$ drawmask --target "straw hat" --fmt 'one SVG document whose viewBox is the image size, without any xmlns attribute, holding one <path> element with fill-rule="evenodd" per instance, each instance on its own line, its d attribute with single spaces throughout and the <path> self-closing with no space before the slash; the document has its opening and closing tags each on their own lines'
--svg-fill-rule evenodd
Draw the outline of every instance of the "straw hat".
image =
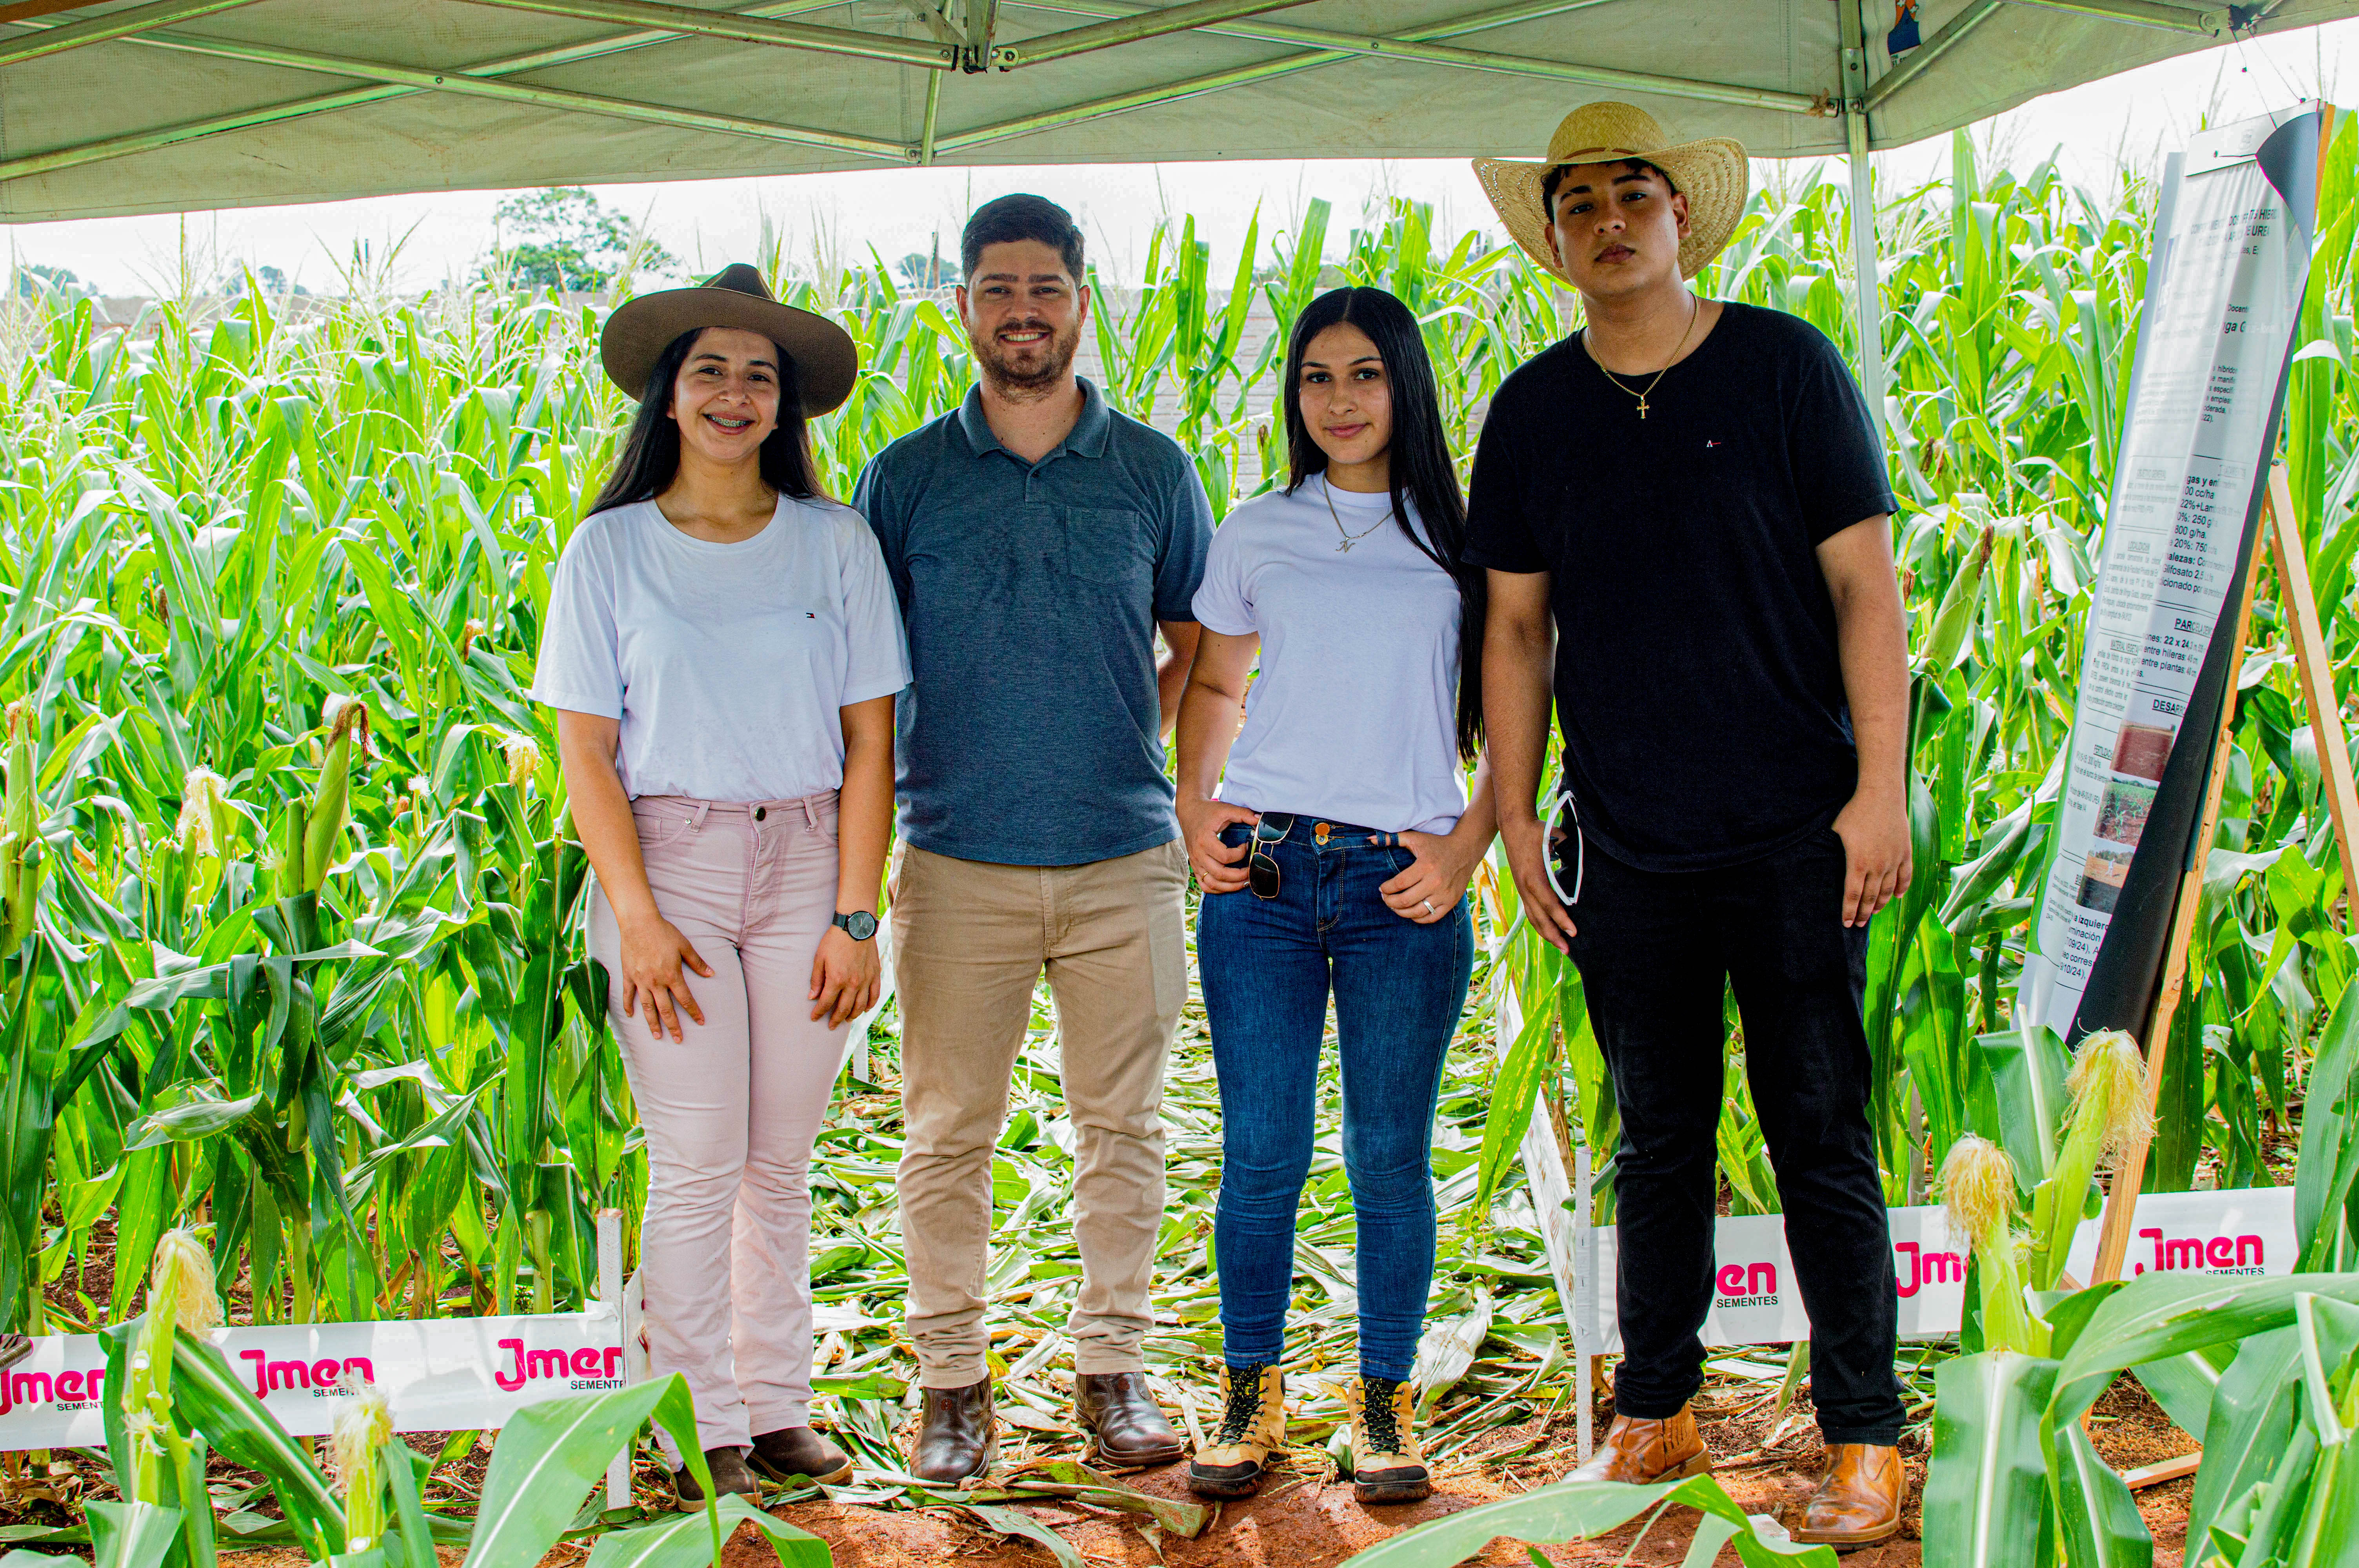
<svg viewBox="0 0 2359 1568">
<path fill-rule="evenodd" d="M 1674 145 L 1653 117 L 1632 104 L 1604 100 L 1579 107 L 1560 124 L 1540 162 L 1478 157 L 1472 165 L 1504 224 L 1520 247 L 1549 273 L 1570 282 L 1553 254 L 1547 232 L 1549 224 L 1541 187 L 1548 172 L 1561 166 L 1640 159 L 1661 169 L 1689 203 L 1690 231 L 1678 250 L 1681 276 L 1692 278 L 1725 244 L 1742 213 L 1749 185 L 1749 165 L 1743 146 L 1732 138 L 1712 137 Z"/>
<path fill-rule="evenodd" d="M 767 336 L 791 358 L 804 415 L 814 416 L 832 411 L 848 397 L 857 376 L 857 349 L 848 331 L 822 316 L 776 301 L 756 267 L 735 263 L 701 285 L 638 296 L 611 313 L 601 334 L 601 360 L 607 375 L 628 397 L 640 398 L 661 351 L 678 336 L 691 330 L 712 327 L 741 328 Z"/>
</svg>

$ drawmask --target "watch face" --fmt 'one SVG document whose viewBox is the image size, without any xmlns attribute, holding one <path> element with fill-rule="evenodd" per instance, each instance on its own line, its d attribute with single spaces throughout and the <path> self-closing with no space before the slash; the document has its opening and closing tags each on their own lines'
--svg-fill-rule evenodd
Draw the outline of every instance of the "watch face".
<svg viewBox="0 0 2359 1568">
<path fill-rule="evenodd" d="M 838 922 L 855 941 L 866 941 L 873 937 L 877 926 L 876 916 L 865 912 L 855 912 L 850 914 L 838 917 Z"/>
</svg>

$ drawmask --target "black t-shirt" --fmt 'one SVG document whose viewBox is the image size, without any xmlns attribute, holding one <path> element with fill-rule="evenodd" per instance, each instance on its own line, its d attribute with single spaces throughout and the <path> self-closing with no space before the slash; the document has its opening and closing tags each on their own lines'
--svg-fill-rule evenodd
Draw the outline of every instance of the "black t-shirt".
<svg viewBox="0 0 2359 1568">
<path fill-rule="evenodd" d="M 1780 312 L 1728 302 L 1709 336 L 1647 394 L 1648 416 L 1593 362 L 1577 335 L 1550 347 L 1509 376 L 1495 395 L 1481 436 L 1471 484 L 1466 560 L 1509 572 L 1548 571 L 1558 638 L 1553 687 L 1583 836 L 1623 862 L 1647 871 L 1699 870 L 1740 863 L 1783 849 L 1832 821 L 1855 789 L 1857 768 L 1839 660 L 1836 617 L 1814 546 L 1839 531 L 1897 507 L 1864 401 L 1832 342 L 1807 322 Z"/>
</svg>

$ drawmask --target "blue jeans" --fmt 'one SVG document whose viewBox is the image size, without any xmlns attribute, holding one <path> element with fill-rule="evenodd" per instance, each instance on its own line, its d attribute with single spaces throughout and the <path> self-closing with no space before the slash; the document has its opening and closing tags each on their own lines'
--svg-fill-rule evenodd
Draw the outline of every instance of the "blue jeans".
<svg viewBox="0 0 2359 1568">
<path fill-rule="evenodd" d="M 1412 862 L 1408 849 L 1369 847 L 1367 828 L 1331 823 L 1322 846 L 1315 818 L 1304 816 L 1270 852 L 1280 869 L 1278 897 L 1266 901 L 1248 890 L 1202 898 L 1197 953 L 1223 1110 L 1223 1165 L 1214 1231 L 1227 1365 L 1240 1368 L 1282 1360 L 1299 1200 L 1313 1153 L 1318 1073 L 1331 985 L 1333 993 L 1343 1087 L 1343 1147 L 1355 1218 L 1360 1367 L 1363 1375 L 1405 1380 L 1412 1372 L 1435 1256 L 1436 1220 L 1430 1168 L 1431 1131 L 1442 1067 L 1467 992 L 1473 955 L 1473 920 L 1465 899 L 1438 922 L 1419 925 L 1387 909 L 1376 890 Z M 1230 849 L 1245 843 L 1251 829 L 1236 826 L 1223 836 Z"/>
</svg>

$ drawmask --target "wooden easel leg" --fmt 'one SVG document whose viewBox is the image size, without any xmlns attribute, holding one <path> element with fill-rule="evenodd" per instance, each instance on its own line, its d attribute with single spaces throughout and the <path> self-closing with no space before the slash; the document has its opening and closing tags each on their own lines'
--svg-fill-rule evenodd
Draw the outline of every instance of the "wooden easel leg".
<svg viewBox="0 0 2359 1568">
<path fill-rule="evenodd" d="M 2347 929 L 2352 901 L 2359 899 L 2359 874 L 2354 874 L 2353 835 L 2359 827 L 2359 804 L 2332 673 L 2307 565 L 2305 546 L 2291 503 L 2285 470 L 2281 464 L 2273 470 L 2269 485 L 2267 537 L 2274 549 L 2281 600 L 2289 623 L 2300 686 L 2320 758 L 2322 795 L 2332 822 L 2343 871 Z"/>
<path fill-rule="evenodd" d="M 2232 675 L 2216 734 L 2204 801 L 2189 864 L 2179 889 L 2162 973 L 2161 987 L 2145 1038 L 2149 1126 L 2164 1079 L 2172 1025 L 2184 991 L 2188 952 L 2201 904 L 2205 866 L 2216 833 L 2234 724 L 2235 689 Z M 2115 1166 L 2102 1220 L 2098 1250 L 2092 1272 L 2091 1284 L 2119 1279 L 2150 1143 L 2150 1132 L 2142 1132 L 2124 1151 Z M 2241 652 L 2248 642 L 2257 571 L 2257 561 L 2246 572 L 2234 624 L 2235 648 Z M 2273 479 L 2267 508 L 2280 509 L 2281 474 Z"/>
</svg>

